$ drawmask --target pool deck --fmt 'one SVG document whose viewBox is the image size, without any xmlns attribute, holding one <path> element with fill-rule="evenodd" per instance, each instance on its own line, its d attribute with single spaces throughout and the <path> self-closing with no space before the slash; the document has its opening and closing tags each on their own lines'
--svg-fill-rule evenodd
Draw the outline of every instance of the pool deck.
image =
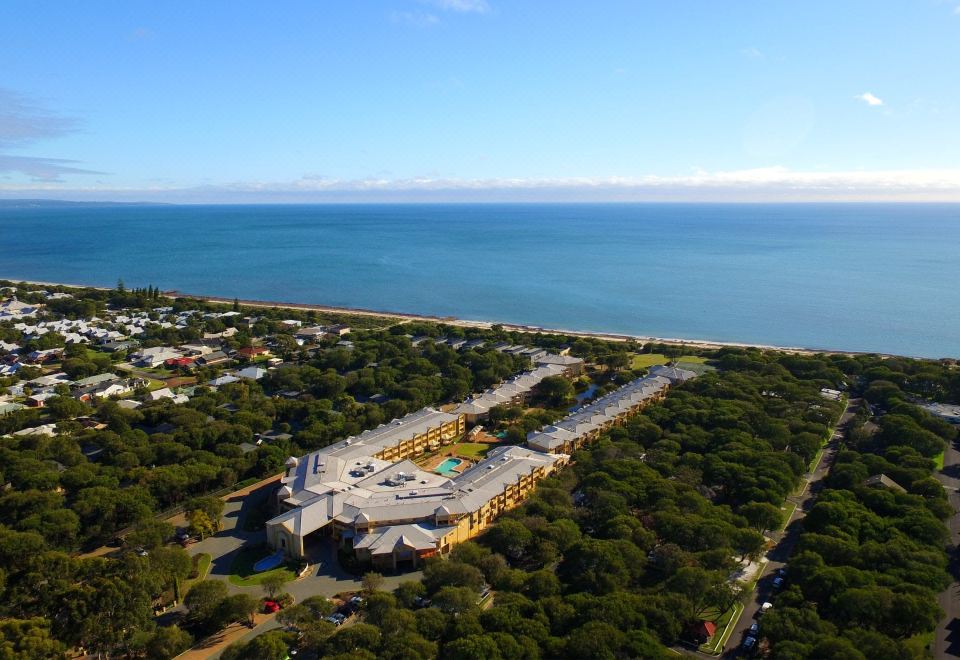
<svg viewBox="0 0 960 660">
<path fill-rule="evenodd" d="M 431 471 L 444 476 L 457 476 L 473 464 L 469 459 L 461 457 L 456 454 L 455 445 L 446 448 L 438 454 L 427 459 L 422 463 L 419 464 L 422 469 L 427 471 Z M 447 473 L 441 473 L 436 470 L 443 462 L 450 458 L 455 458 L 463 461 Z"/>
</svg>

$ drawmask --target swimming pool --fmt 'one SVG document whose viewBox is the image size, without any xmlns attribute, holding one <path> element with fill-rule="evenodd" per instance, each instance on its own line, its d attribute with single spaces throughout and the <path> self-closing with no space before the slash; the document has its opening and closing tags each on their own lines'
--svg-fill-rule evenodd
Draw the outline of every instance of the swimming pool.
<svg viewBox="0 0 960 660">
<path fill-rule="evenodd" d="M 275 568 L 282 563 L 284 555 L 283 551 L 277 551 L 277 552 L 262 559 L 255 563 L 253 568 L 256 572 L 260 572 Z"/>
<path fill-rule="evenodd" d="M 435 472 L 446 477 L 452 477 L 456 476 L 460 473 L 454 469 L 460 466 L 464 461 L 458 458 L 448 458 L 435 468 Z"/>
</svg>

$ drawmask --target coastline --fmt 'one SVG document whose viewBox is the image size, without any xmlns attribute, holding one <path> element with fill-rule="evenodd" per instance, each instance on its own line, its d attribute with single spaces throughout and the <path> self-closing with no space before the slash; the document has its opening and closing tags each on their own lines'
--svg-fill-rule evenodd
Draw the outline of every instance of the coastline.
<svg viewBox="0 0 960 660">
<path fill-rule="evenodd" d="M 753 348 L 805 355 L 822 354 L 855 356 L 860 355 L 878 355 L 884 357 L 914 357 L 868 351 L 860 351 L 766 344 L 666 337 L 544 327 L 531 325 L 482 320 L 473 320 L 412 313 L 301 303 L 236 298 L 239 304 L 246 307 L 275 308 L 394 319 L 402 322 L 419 321 L 445 324 L 465 328 L 489 329 L 496 325 L 508 331 L 532 334 L 554 334 L 621 342 L 656 343 L 710 350 L 725 348 Z M 180 297 L 221 304 L 232 304 L 235 298 L 191 293 L 174 290 L 164 290 L 161 295 L 171 300 Z M 27 284 L 35 286 L 51 286 L 109 291 L 112 287 L 56 282 L 1 278 L 10 282 Z"/>
</svg>

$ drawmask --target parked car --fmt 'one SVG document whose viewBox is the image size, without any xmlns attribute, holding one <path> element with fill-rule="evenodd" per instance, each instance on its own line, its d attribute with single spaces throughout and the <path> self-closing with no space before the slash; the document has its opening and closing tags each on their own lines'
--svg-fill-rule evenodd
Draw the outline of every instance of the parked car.
<svg viewBox="0 0 960 660">
<path fill-rule="evenodd" d="M 769 602 L 764 602 L 761 606 L 758 612 L 758 616 L 764 614 L 768 611 L 773 607 L 773 604 Z"/>
<path fill-rule="evenodd" d="M 773 589 L 778 590 L 782 589 L 785 583 L 784 578 L 779 576 L 774 578 L 772 583 Z"/>
<path fill-rule="evenodd" d="M 345 621 L 347 617 L 337 611 L 324 619 L 336 626 L 342 625 Z"/>
<path fill-rule="evenodd" d="M 141 547 L 137 547 L 135 550 L 136 555 L 140 557 L 145 557 L 149 555 L 149 553 L 145 548 Z"/>
<path fill-rule="evenodd" d="M 429 607 L 432 601 L 429 599 L 417 596 L 419 597 L 414 598 L 414 605 L 418 608 L 424 608 Z"/>
<path fill-rule="evenodd" d="M 745 652 L 751 652 L 754 648 L 756 644 L 756 638 L 751 636 L 746 636 L 743 640 L 741 644 L 741 649 Z"/>
<path fill-rule="evenodd" d="M 268 600 L 263 602 L 263 611 L 268 614 L 277 612 L 281 609 L 280 605 L 276 601 Z"/>
<path fill-rule="evenodd" d="M 759 623 L 753 622 L 750 626 L 746 634 L 750 636 L 757 637 L 759 633 Z"/>
</svg>

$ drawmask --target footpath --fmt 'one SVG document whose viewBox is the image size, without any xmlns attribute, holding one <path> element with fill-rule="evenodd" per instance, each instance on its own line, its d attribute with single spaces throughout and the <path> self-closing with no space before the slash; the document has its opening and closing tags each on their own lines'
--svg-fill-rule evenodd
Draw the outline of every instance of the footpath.
<svg viewBox="0 0 960 660">
<path fill-rule="evenodd" d="M 182 660 L 205 660 L 216 657 L 229 646 L 234 643 L 242 640 L 255 630 L 268 623 L 273 623 L 276 616 L 275 612 L 271 614 L 256 613 L 254 617 L 252 626 L 242 623 L 235 623 L 231 624 L 217 633 L 203 640 L 187 651 L 176 657 Z"/>
</svg>

